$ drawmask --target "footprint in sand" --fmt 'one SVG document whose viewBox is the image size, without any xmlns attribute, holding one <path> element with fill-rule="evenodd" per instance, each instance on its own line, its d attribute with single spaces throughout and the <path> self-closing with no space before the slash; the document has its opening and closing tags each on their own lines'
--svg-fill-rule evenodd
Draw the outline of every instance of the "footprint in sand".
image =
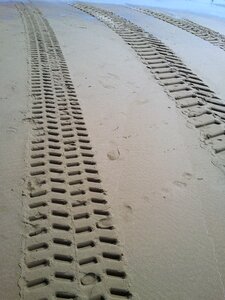
<svg viewBox="0 0 225 300">
<path fill-rule="evenodd" d="M 18 130 L 14 127 L 8 127 L 7 132 L 8 133 L 14 133 L 14 135 L 17 131 Z"/>
<path fill-rule="evenodd" d="M 185 181 L 188 181 L 192 179 L 192 174 L 187 172 L 184 172 L 182 175 L 184 181 L 182 181 L 178 180 L 173 182 L 173 184 L 181 188 L 184 187 L 188 186 L 187 185 L 187 182 Z"/>
<path fill-rule="evenodd" d="M 191 173 L 185 172 L 184 172 L 182 176 L 184 178 L 188 180 L 189 180 L 193 177 Z"/>
<path fill-rule="evenodd" d="M 111 160 L 118 160 L 120 156 L 120 152 L 118 148 L 117 149 L 109 151 L 107 154 L 108 159 Z"/>
<path fill-rule="evenodd" d="M 184 182 L 180 181 L 174 181 L 173 184 L 179 187 L 185 187 L 188 185 Z"/>
<path fill-rule="evenodd" d="M 129 213 L 132 213 L 132 207 L 130 205 L 126 204 L 124 206 Z"/>
<path fill-rule="evenodd" d="M 123 204 L 123 206 L 121 210 L 121 213 L 123 220 L 127 221 L 131 221 L 132 213 L 133 215 L 133 210 L 131 206 L 127 204 Z"/>
</svg>

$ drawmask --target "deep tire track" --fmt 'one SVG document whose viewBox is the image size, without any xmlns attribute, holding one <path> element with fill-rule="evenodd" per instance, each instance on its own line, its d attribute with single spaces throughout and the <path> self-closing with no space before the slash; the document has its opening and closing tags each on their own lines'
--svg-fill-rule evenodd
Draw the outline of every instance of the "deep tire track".
<svg viewBox="0 0 225 300">
<path fill-rule="evenodd" d="M 148 9 L 139 8 L 139 7 L 128 6 L 128 7 L 137 11 L 156 18 L 163 21 L 182 29 L 214 45 L 225 51 L 225 36 L 216 31 L 213 30 L 209 28 L 205 27 L 190 20 L 186 19 L 179 19 L 163 13 L 162 12 L 158 12 Z"/>
<path fill-rule="evenodd" d="M 23 243 L 23 255 L 21 263 L 22 274 L 20 279 L 21 299 L 27 300 L 66 299 L 82 299 L 95 300 L 132 298 L 129 281 L 124 266 L 124 260 L 110 212 L 106 194 L 102 187 L 89 138 L 81 110 L 65 60 L 56 37 L 48 22 L 42 15 L 40 11 L 30 5 L 19 4 L 17 7 L 22 17 L 27 34 L 29 58 L 30 83 L 32 103 L 31 134 L 28 146 L 28 177 L 24 203 L 26 231 Z"/>
<path fill-rule="evenodd" d="M 73 6 L 97 18 L 122 37 L 125 42 L 132 47 L 141 60 L 151 72 L 167 94 L 176 102 L 177 107 L 181 109 L 182 113 L 188 117 L 188 121 L 196 128 L 200 130 L 201 134 L 201 139 L 204 144 L 209 146 L 212 153 L 217 158 L 214 162 L 225 172 L 225 103 L 220 100 L 200 78 L 184 65 L 182 61 L 165 45 L 159 40 L 149 33 L 131 22 L 109 11 L 93 6 L 80 3 Z"/>
</svg>

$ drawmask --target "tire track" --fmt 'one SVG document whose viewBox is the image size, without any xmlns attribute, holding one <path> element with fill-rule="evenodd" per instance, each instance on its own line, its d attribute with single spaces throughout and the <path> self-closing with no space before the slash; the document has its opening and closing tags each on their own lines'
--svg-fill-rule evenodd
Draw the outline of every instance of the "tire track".
<svg viewBox="0 0 225 300">
<path fill-rule="evenodd" d="M 21 263 L 21 278 L 19 283 L 21 291 L 21 299 L 27 300 L 66 299 L 85 299 L 89 300 L 122 299 L 133 298 L 130 289 L 130 284 L 124 267 L 125 263 L 110 211 L 105 191 L 103 190 L 82 113 L 65 60 L 56 37 L 49 24 L 39 10 L 30 5 L 19 4 L 17 7 L 22 17 L 27 35 L 29 59 L 30 85 L 30 93 L 32 101 L 32 116 L 30 120 L 32 125 L 28 149 L 28 171 L 27 188 L 24 196 L 24 222 L 26 226 L 26 231 L 23 243 L 23 255 Z"/>
<path fill-rule="evenodd" d="M 125 19 L 109 11 L 93 6 L 80 3 L 73 6 L 95 17 L 101 21 L 118 34 L 126 43 L 132 47 L 141 60 L 151 72 L 159 83 L 164 89 L 171 99 L 175 101 L 177 106 L 188 119 L 191 124 L 201 132 L 201 140 L 205 146 L 207 145 L 214 157 L 214 161 L 225 173 L 225 103 L 215 95 L 215 93 L 195 74 L 188 68 L 183 63 L 170 49 L 159 40 L 152 35 L 136 25 Z"/>
<path fill-rule="evenodd" d="M 213 30 L 196 23 L 190 20 L 186 19 L 179 19 L 163 13 L 154 11 L 153 10 L 130 6 L 128 6 L 128 7 L 137 11 L 156 18 L 163 21 L 173 25 L 182 29 L 216 46 L 225 51 L 225 36 Z"/>
</svg>

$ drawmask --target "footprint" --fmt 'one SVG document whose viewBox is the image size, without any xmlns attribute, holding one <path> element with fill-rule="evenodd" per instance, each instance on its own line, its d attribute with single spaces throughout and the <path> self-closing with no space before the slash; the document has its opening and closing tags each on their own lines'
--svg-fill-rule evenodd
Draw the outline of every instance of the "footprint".
<svg viewBox="0 0 225 300">
<path fill-rule="evenodd" d="M 127 204 L 123 204 L 123 206 L 121 210 L 121 214 L 123 219 L 124 220 L 128 222 L 130 222 L 132 219 L 133 210 L 131 206 Z"/>
<path fill-rule="evenodd" d="M 188 185 L 184 182 L 180 181 L 174 181 L 173 184 L 179 187 L 185 187 Z"/>
<path fill-rule="evenodd" d="M 119 79 L 119 77 L 115 74 L 108 72 L 108 75 L 113 78 L 115 79 Z"/>
<path fill-rule="evenodd" d="M 103 218 L 98 221 L 97 224 L 97 228 L 106 229 L 113 229 L 113 227 L 112 218 L 110 217 L 106 217 L 108 218 Z"/>
<path fill-rule="evenodd" d="M 82 286 L 83 285 L 85 286 L 97 284 L 100 280 L 100 278 L 94 273 L 88 273 L 84 275 L 81 279 Z"/>
<path fill-rule="evenodd" d="M 192 174 L 187 172 L 184 172 L 182 176 L 184 178 L 188 180 L 190 180 L 192 178 Z"/>
<path fill-rule="evenodd" d="M 115 86 L 108 84 L 105 83 L 100 80 L 99 81 L 99 82 L 104 88 L 109 89 L 114 89 L 115 87 Z"/>
<path fill-rule="evenodd" d="M 132 213 L 133 210 L 131 206 L 127 204 L 124 205 L 124 206 L 129 213 Z"/>
<path fill-rule="evenodd" d="M 118 148 L 116 150 L 112 150 L 107 153 L 107 156 L 109 160 L 118 160 L 120 156 L 120 152 Z"/>
<path fill-rule="evenodd" d="M 7 132 L 10 133 L 16 133 L 17 131 L 17 129 L 13 127 L 8 127 Z"/>
</svg>

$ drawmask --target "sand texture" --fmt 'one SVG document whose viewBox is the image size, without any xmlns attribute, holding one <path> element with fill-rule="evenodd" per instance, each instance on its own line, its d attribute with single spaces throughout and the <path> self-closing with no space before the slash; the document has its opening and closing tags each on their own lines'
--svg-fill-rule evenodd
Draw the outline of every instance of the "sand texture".
<svg viewBox="0 0 225 300">
<path fill-rule="evenodd" d="M 0 89 L 0 165 L 1 169 L 0 182 L 0 220 L 1 284 L 0 299 L 13 300 L 75 299 L 88 300 L 160 299 L 173 300 L 222 300 L 225 296 L 225 184 L 225 98 L 224 79 L 225 55 L 222 25 L 223 21 L 210 16 L 150 7 L 148 11 L 119 5 L 42 2 L 27 3 L 0 3 Z"/>
</svg>

